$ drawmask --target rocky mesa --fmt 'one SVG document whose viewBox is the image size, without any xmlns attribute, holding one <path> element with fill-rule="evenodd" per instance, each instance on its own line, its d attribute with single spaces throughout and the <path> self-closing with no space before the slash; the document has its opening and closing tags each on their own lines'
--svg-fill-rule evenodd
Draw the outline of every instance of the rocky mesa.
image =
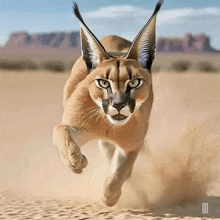
<svg viewBox="0 0 220 220">
<path fill-rule="evenodd" d="M 61 53 L 80 55 L 80 34 L 78 30 L 73 32 L 58 32 L 46 33 L 30 34 L 26 32 L 16 32 L 11 34 L 8 40 L 5 45 L 1 50 L 3 53 L 14 54 L 58 54 L 56 53 L 63 54 Z M 202 33 L 203 34 L 193 35 L 188 33 L 181 37 L 169 37 L 159 38 L 157 41 L 157 52 L 166 53 L 215 53 L 219 51 L 211 47 L 210 42 L 210 38 L 206 34 Z"/>
<path fill-rule="evenodd" d="M 193 36 L 192 34 L 188 33 L 181 37 L 173 37 L 159 38 L 157 42 L 157 50 L 158 52 L 169 53 L 211 53 L 220 52 L 215 49 L 211 47 L 210 42 L 210 37 L 209 37 L 204 33 L 199 34 Z"/>
<path fill-rule="evenodd" d="M 8 40 L 3 48 L 5 53 L 26 54 L 45 54 L 68 53 L 79 54 L 80 52 L 80 34 L 77 30 L 73 32 L 58 32 L 46 33 L 30 34 L 26 32 L 16 32 L 11 34 Z"/>
</svg>

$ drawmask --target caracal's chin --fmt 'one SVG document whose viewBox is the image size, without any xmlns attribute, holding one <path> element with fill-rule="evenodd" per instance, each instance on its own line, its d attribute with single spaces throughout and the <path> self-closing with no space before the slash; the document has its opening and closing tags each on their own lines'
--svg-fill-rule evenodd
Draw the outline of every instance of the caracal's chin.
<svg viewBox="0 0 220 220">
<path fill-rule="evenodd" d="M 127 116 L 121 114 L 118 114 L 114 115 L 107 115 L 107 118 L 110 122 L 111 123 L 114 125 L 123 125 L 125 124 L 130 120 L 131 114 Z"/>
</svg>

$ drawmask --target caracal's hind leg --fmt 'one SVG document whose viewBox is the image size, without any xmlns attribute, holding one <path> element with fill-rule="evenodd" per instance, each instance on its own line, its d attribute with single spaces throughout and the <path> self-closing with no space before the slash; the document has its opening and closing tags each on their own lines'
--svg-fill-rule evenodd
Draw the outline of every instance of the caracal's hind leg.
<svg viewBox="0 0 220 220">
<path fill-rule="evenodd" d="M 111 161 L 115 151 L 115 146 L 111 143 L 107 141 L 99 140 L 99 148 L 104 160 L 105 161 L 111 162 L 109 161 Z"/>
<path fill-rule="evenodd" d="M 103 200 L 106 205 L 111 206 L 115 205 L 119 199 L 121 194 L 121 188 L 126 179 L 128 179 L 131 173 L 133 166 L 134 163 L 138 153 L 138 150 L 130 152 L 125 152 L 121 149 L 117 147 L 111 164 L 111 171 L 104 184 L 103 195 Z"/>
<path fill-rule="evenodd" d="M 86 157 L 81 153 L 80 147 L 90 140 L 89 135 L 87 135 L 85 131 L 76 129 L 64 124 L 60 124 L 54 128 L 53 136 L 53 140 L 54 144 L 58 146 L 60 150 L 61 157 L 63 160 L 64 164 L 66 164 L 73 172 L 77 173 L 81 173 L 82 169 L 86 167 L 88 162 L 87 161 Z"/>
</svg>

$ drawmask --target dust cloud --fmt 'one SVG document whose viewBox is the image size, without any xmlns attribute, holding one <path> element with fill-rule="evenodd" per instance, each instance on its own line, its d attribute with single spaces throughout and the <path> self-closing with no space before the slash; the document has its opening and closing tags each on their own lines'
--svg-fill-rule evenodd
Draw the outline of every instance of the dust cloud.
<svg viewBox="0 0 220 220">
<path fill-rule="evenodd" d="M 219 177 L 217 169 L 213 168 L 217 165 L 219 157 L 219 142 L 207 141 L 206 136 L 201 126 L 194 124 L 196 125 L 189 125 L 177 143 L 166 149 L 157 149 L 152 153 L 145 149 L 141 151 L 135 165 L 132 177 L 126 184 L 124 188 L 125 195 L 121 200 L 119 207 L 145 208 L 167 207 L 174 205 L 179 205 L 196 201 L 206 196 L 213 183 L 218 180 Z"/>
</svg>

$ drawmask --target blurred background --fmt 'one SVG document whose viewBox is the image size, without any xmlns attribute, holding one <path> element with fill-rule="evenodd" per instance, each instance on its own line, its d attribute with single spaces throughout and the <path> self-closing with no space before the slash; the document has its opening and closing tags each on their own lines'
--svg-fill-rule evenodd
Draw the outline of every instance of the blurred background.
<svg viewBox="0 0 220 220">
<path fill-rule="evenodd" d="M 69 71 L 75 61 L 80 55 L 79 23 L 72 12 L 72 1 L 68 0 L 62 1 L 57 0 L 37 1 L 32 2 L 25 0 L 18 1 L 12 0 L 1 0 L 1 21 L 0 52 L 1 56 L 0 61 L 0 68 L 13 70 L 26 69 L 31 70 L 44 69 L 55 72 L 62 72 Z M 158 16 L 157 23 L 157 58 L 153 68 L 154 72 L 163 71 L 173 71 L 184 72 L 188 71 L 211 72 L 219 72 L 220 66 L 219 62 L 220 40 L 220 2 L 217 0 L 204 1 L 196 0 L 176 1 L 166 0 L 163 5 L 162 9 Z M 100 39 L 107 35 L 118 35 L 132 41 L 151 15 L 157 1 L 129 0 L 115 1 L 117 0 L 107 0 L 104 2 L 100 0 L 89 1 L 81 0 L 78 4 L 85 21 L 97 37 Z"/>
</svg>

